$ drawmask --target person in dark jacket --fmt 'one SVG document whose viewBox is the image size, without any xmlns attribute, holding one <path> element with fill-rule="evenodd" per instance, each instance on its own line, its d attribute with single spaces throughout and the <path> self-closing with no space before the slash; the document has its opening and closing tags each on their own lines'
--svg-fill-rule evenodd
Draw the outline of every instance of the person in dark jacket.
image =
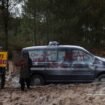
<svg viewBox="0 0 105 105">
<path fill-rule="evenodd" d="M 25 84 L 27 87 L 27 89 L 30 89 L 30 71 L 31 61 L 28 54 L 24 54 L 21 59 L 20 62 L 21 69 L 20 70 L 20 80 L 21 90 L 24 91 L 25 89 Z"/>
</svg>

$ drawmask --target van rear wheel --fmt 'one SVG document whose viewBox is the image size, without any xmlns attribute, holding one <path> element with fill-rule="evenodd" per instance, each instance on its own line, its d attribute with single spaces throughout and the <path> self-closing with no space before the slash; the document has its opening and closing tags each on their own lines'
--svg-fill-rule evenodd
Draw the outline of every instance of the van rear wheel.
<svg viewBox="0 0 105 105">
<path fill-rule="evenodd" d="M 43 77 L 39 75 L 35 75 L 34 77 L 33 75 L 32 81 L 32 85 L 44 85 L 45 82 Z"/>
<path fill-rule="evenodd" d="M 103 74 L 104 75 L 101 75 L 98 77 L 98 81 L 101 82 L 105 82 L 105 74 Z"/>
</svg>

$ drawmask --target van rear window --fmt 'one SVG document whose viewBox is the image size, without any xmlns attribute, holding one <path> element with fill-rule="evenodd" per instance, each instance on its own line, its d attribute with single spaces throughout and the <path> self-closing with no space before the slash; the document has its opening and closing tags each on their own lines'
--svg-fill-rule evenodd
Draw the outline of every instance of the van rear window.
<svg viewBox="0 0 105 105">
<path fill-rule="evenodd" d="M 34 66 L 39 65 L 40 62 L 45 62 L 45 54 L 44 50 L 32 50 L 34 51 L 29 51 L 29 56 L 32 61 L 32 65 Z"/>
</svg>

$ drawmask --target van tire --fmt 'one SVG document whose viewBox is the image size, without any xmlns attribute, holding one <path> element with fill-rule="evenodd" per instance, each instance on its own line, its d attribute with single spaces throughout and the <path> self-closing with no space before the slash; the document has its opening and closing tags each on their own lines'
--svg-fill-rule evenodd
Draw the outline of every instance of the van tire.
<svg viewBox="0 0 105 105">
<path fill-rule="evenodd" d="M 98 79 L 99 82 L 105 82 L 105 74 L 103 74 L 99 76 Z"/>
<path fill-rule="evenodd" d="M 32 78 L 32 85 L 44 85 L 45 81 L 43 77 L 40 75 L 34 75 Z"/>
</svg>

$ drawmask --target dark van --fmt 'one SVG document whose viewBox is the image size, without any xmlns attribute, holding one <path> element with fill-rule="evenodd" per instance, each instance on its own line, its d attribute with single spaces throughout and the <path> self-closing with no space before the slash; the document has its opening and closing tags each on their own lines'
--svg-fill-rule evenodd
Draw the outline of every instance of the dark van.
<svg viewBox="0 0 105 105">
<path fill-rule="evenodd" d="M 79 46 L 67 45 L 60 45 L 56 42 L 50 42 L 50 44 L 46 46 L 37 46 L 27 47 L 22 49 L 22 54 L 27 53 L 32 62 L 32 67 L 30 68 L 31 72 L 31 76 L 32 84 L 34 85 L 38 85 L 46 83 L 53 83 L 57 82 L 61 83 L 80 82 L 91 82 L 97 79 L 97 80 L 101 81 L 105 81 L 105 59 L 94 55 L 85 49 Z"/>
</svg>

